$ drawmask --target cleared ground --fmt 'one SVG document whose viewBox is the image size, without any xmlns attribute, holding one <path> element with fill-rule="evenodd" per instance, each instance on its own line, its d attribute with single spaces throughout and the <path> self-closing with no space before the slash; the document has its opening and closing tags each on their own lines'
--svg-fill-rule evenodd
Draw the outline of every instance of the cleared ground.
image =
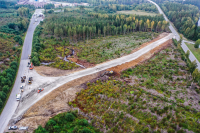
<svg viewBox="0 0 200 133">
<path fill-rule="evenodd" d="M 200 48 L 194 48 L 194 44 L 189 43 L 185 43 L 190 50 L 194 55 L 199 62 L 200 60 Z"/>
<path fill-rule="evenodd" d="M 122 14 L 130 14 L 141 15 L 154 16 L 159 15 L 155 13 L 146 12 L 139 10 L 135 11 L 137 10 L 126 10 L 124 11 L 117 11 L 117 13 Z"/>
</svg>

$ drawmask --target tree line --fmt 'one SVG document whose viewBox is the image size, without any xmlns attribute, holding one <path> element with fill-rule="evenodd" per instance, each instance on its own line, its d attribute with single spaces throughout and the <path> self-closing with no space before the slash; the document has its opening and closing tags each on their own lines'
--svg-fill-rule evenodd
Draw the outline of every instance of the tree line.
<svg viewBox="0 0 200 133">
<path fill-rule="evenodd" d="M 87 16 L 78 17 L 74 17 L 72 13 L 72 15 L 67 14 L 67 17 L 65 14 L 61 15 L 56 15 L 55 13 L 52 17 L 46 18 L 45 23 L 43 26 L 45 34 L 57 36 L 55 37 L 67 37 L 71 41 L 75 41 L 84 40 L 89 38 L 89 39 L 101 36 L 117 35 L 122 34 L 126 34 L 130 32 L 143 31 L 151 31 L 156 32 L 167 31 L 168 22 L 163 19 L 162 15 L 157 16 L 153 17 L 149 16 L 124 15 L 113 15 L 103 14 L 91 12 L 87 14 Z"/>
<path fill-rule="evenodd" d="M 189 5 L 177 3 L 167 2 L 161 5 L 161 7 L 162 9 L 170 20 L 170 21 L 174 22 L 173 23 L 180 33 L 181 33 L 186 37 L 192 40 L 196 40 L 200 38 L 200 34 L 199 34 L 200 29 L 198 28 L 196 24 L 200 16 L 198 7 L 197 7 L 193 5 Z"/>
<path fill-rule="evenodd" d="M 84 3 L 88 3 L 92 5 L 93 6 L 105 5 L 116 4 L 131 5 L 135 3 L 136 4 L 140 4 L 148 1 L 146 0 L 114 0 L 110 1 L 104 0 L 61 0 L 63 1 L 71 3 L 79 3 L 83 2 Z M 57 1 L 61 1 L 59 0 L 54 0 Z"/>
<path fill-rule="evenodd" d="M 17 71 L 18 67 L 18 63 L 17 62 L 19 61 L 12 61 L 14 62 L 10 63 L 10 68 L 7 69 L 0 73 L 0 110 L 3 109 L 3 106 L 6 102 L 6 100 L 9 95 L 9 93 L 12 88 L 11 88 L 14 83 L 15 78 Z"/>
<path fill-rule="evenodd" d="M 28 8 L 23 7 L 19 8 L 18 8 L 17 12 L 17 16 L 19 17 L 17 20 L 17 22 L 11 23 L 7 22 L 9 23 L 0 27 L 0 31 L 6 33 L 20 35 L 20 34 L 25 32 L 27 30 L 30 20 L 30 19 L 32 15 L 29 10 Z"/>
<path fill-rule="evenodd" d="M 116 11 L 129 10 L 141 10 L 151 12 L 155 12 L 157 13 L 158 11 L 155 5 L 148 3 L 144 3 L 142 4 L 138 4 L 128 5 L 124 5 L 114 4 L 105 6 L 101 5 L 95 7 L 94 10 L 95 11 L 101 12 L 102 10 L 107 12 L 108 13 L 115 13 Z"/>
<path fill-rule="evenodd" d="M 44 128 L 42 126 L 38 126 L 38 128 L 33 132 L 36 133 L 52 133 L 54 132 L 67 133 L 71 132 L 76 133 L 100 133 L 100 130 L 95 128 L 91 125 L 89 124 L 87 120 L 82 118 L 82 116 L 78 114 L 77 110 L 75 111 L 71 111 L 63 113 L 61 113 L 55 116 L 49 120 L 46 124 Z"/>
</svg>

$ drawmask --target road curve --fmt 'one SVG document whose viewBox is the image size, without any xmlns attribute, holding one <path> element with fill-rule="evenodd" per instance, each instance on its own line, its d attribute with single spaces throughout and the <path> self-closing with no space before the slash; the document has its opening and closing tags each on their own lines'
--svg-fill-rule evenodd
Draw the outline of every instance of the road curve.
<svg viewBox="0 0 200 133">
<path fill-rule="evenodd" d="M 171 23 L 166 16 L 159 6 L 154 2 L 150 0 L 148 0 L 149 2 L 155 5 L 158 9 L 159 13 L 163 15 L 165 20 L 169 22 L 170 23 L 169 28 L 174 35 L 177 35 L 175 36 L 176 40 L 178 40 L 179 42 L 180 38 L 180 37 L 178 33 L 172 25 Z M 200 63 L 193 54 L 190 50 L 185 43 L 187 42 L 188 43 L 195 44 L 193 42 L 189 41 L 183 40 L 181 44 L 181 46 L 185 53 L 186 52 L 187 52 L 189 49 L 190 53 L 189 57 L 190 61 L 196 61 L 197 65 L 197 67 L 200 71 Z"/>
<path fill-rule="evenodd" d="M 39 23 L 40 18 L 39 20 L 38 18 L 38 22 L 35 23 L 34 20 L 35 22 L 34 18 L 32 19 L 31 19 L 29 27 L 27 31 L 26 37 L 24 41 L 21 57 L 20 63 L 16 79 L 14 85 L 12 89 L 12 91 L 8 100 L 5 107 L 0 116 L 0 133 L 3 133 L 8 123 L 15 111 L 18 105 L 18 102 L 16 100 L 16 94 L 20 92 L 19 91 L 21 83 L 21 76 L 26 75 L 26 74 L 28 71 L 28 69 L 27 64 L 29 60 L 27 56 L 31 54 L 32 44 L 33 34 L 36 27 Z M 41 12 L 41 9 L 38 9 L 34 12 L 36 13 Z"/>
<path fill-rule="evenodd" d="M 41 93 L 36 93 L 36 92 L 29 96 L 28 98 L 24 97 L 25 98 L 20 104 L 18 108 L 13 116 L 12 122 L 14 122 L 20 120 L 20 119 L 27 109 L 30 108 L 30 107 L 52 91 L 62 85 L 66 83 L 79 78 L 82 77 L 96 73 L 109 68 L 129 62 L 138 58 L 144 54 L 148 52 L 158 46 L 162 44 L 170 39 L 174 36 L 171 32 L 169 35 L 157 41 L 152 43 L 145 47 L 129 55 L 103 63 L 96 66 L 92 68 L 85 69 L 77 72 L 75 72 L 66 76 L 63 76 L 58 79 L 50 84 L 49 84 L 44 87 L 44 91 Z"/>
</svg>

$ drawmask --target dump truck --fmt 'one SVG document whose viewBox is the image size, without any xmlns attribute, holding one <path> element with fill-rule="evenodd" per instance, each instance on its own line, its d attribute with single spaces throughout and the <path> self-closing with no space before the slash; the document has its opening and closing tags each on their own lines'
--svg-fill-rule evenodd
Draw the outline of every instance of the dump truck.
<svg viewBox="0 0 200 133">
<path fill-rule="evenodd" d="M 29 77 L 29 79 L 28 83 L 31 84 L 32 84 L 33 78 L 31 77 Z"/>
<path fill-rule="evenodd" d="M 18 93 L 16 96 L 16 100 L 19 101 L 21 98 L 21 93 Z"/>
<path fill-rule="evenodd" d="M 33 63 L 31 61 L 31 64 L 29 68 L 31 70 L 33 70 Z"/>
<path fill-rule="evenodd" d="M 24 83 L 25 82 L 26 76 L 22 76 L 24 77 L 21 77 L 21 83 Z"/>
<path fill-rule="evenodd" d="M 43 88 L 38 88 L 38 91 L 37 92 L 39 93 L 43 91 L 45 89 Z"/>
</svg>

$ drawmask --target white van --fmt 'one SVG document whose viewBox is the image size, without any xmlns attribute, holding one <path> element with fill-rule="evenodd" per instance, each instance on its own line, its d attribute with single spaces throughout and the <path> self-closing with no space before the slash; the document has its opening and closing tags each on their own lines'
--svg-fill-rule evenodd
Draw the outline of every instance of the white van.
<svg viewBox="0 0 200 133">
<path fill-rule="evenodd" d="M 21 94 L 19 92 L 16 96 L 16 100 L 19 101 L 21 97 Z"/>
</svg>

